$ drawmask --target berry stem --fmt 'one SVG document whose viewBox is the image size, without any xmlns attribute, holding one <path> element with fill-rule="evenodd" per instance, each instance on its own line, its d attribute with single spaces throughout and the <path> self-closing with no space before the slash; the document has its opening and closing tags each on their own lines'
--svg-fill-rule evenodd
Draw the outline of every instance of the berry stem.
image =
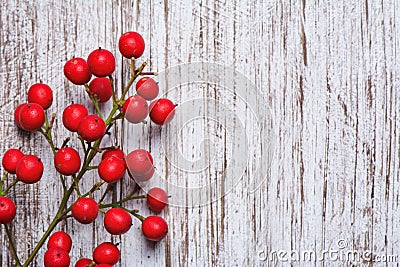
<svg viewBox="0 0 400 267">
<path fill-rule="evenodd" d="M 48 121 L 47 115 L 45 116 L 46 120 L 46 134 L 48 134 L 51 130 L 53 126 L 55 121 L 56 115 L 57 114 L 53 113 L 49 124 Z"/>
<path fill-rule="evenodd" d="M 63 148 L 67 145 L 70 140 L 70 137 L 67 137 L 63 142 L 61 148 Z"/>
<path fill-rule="evenodd" d="M 157 76 L 158 74 L 158 72 L 141 72 L 140 76 L 141 74 L 141 76 L 150 75 Z"/>
<path fill-rule="evenodd" d="M 4 196 L 5 194 L 3 190 L 3 186 L 5 181 L 6 181 L 8 177 L 8 173 L 6 170 L 3 175 L 1 180 L 0 181 L 0 196 Z"/>
<path fill-rule="evenodd" d="M 132 197 L 133 193 L 130 194 L 124 198 L 116 202 L 111 203 L 107 204 L 103 204 L 99 207 L 103 208 L 114 207 L 118 206 L 118 207 L 122 204 L 130 200 L 138 199 L 142 199 L 147 197 L 147 195 L 133 196 Z"/>
<path fill-rule="evenodd" d="M 63 217 L 63 211 L 65 208 L 68 200 L 74 190 L 74 186 L 72 184 L 66 192 L 65 192 L 62 200 L 56 215 L 39 241 L 36 245 L 34 249 L 30 254 L 28 258 L 22 266 L 23 267 L 28 267 L 29 265 L 33 260 L 47 239 L 59 222 L 61 222 Z"/>
<path fill-rule="evenodd" d="M 101 119 L 103 119 L 102 114 L 99 107 L 99 102 L 97 96 L 92 94 L 92 93 L 89 88 L 88 84 L 86 84 L 88 83 L 84 84 L 85 90 L 86 91 L 94 106 L 98 115 Z"/>
<path fill-rule="evenodd" d="M 53 141 L 52 134 L 51 136 L 51 131 L 46 130 L 45 132 L 42 128 L 38 130 L 45 138 L 45 139 L 48 143 L 53 153 L 54 156 L 55 154 L 57 149 L 56 148 Z M 66 184 L 64 179 L 62 175 L 63 174 L 59 174 L 59 177 L 63 187 L 64 193 L 66 190 Z M 53 114 L 52 118 L 54 117 L 55 119 L 55 114 Z M 46 129 L 52 129 L 50 127 Z"/>
<path fill-rule="evenodd" d="M 110 191 L 112 191 L 113 187 L 114 188 L 113 184 L 107 184 L 107 186 L 99 201 L 97 202 L 102 203 L 105 198 Z"/>
<path fill-rule="evenodd" d="M 133 70 L 131 78 L 129 81 L 122 94 L 119 102 L 124 101 L 126 95 L 133 83 L 136 79 L 142 72 L 144 68 L 147 64 L 146 62 L 143 62 L 141 66 L 136 70 Z M 124 103 L 120 103 L 118 104 L 122 104 Z"/>
<path fill-rule="evenodd" d="M 72 179 L 73 177 L 75 191 L 77 192 L 78 196 L 82 196 L 81 195 L 79 187 L 79 180 L 78 182 L 77 178 L 75 174 L 73 176 L 72 174 Z"/>
<path fill-rule="evenodd" d="M 145 220 L 145 217 L 144 217 L 137 213 L 133 212 L 130 213 L 142 222 Z"/>
<path fill-rule="evenodd" d="M 4 191 L 3 192 L 5 196 L 11 188 L 17 184 L 18 180 L 16 177 L 11 183 L 11 185 L 10 183 Z"/>
<path fill-rule="evenodd" d="M 113 103 L 117 103 L 118 101 L 115 90 L 115 86 L 114 83 L 113 78 L 110 74 L 109 76 L 110 84 L 111 84 L 112 92 Z"/>
<path fill-rule="evenodd" d="M 17 251 L 15 247 L 11 232 L 10 231 L 8 227 L 9 226 L 5 224 L 4 226 L 7 237 L 8 237 L 11 248 L 13 255 L 14 258 L 18 267 L 20 267 L 22 266 L 18 256 Z"/>
<path fill-rule="evenodd" d="M 100 189 L 101 187 L 105 182 L 106 181 L 101 180 L 103 181 L 95 183 L 91 189 L 87 192 L 81 196 L 81 198 L 86 197 L 91 195 L 96 191 Z"/>
<path fill-rule="evenodd" d="M 98 169 L 98 166 L 88 166 L 88 170 L 93 170 Z"/>
<path fill-rule="evenodd" d="M 53 141 L 51 134 L 51 131 L 47 131 L 47 128 L 45 131 L 41 128 L 40 130 L 39 128 L 39 132 L 44 136 L 46 140 L 49 144 L 51 149 L 52 149 L 54 155 L 56 152 L 56 148 Z"/>
</svg>

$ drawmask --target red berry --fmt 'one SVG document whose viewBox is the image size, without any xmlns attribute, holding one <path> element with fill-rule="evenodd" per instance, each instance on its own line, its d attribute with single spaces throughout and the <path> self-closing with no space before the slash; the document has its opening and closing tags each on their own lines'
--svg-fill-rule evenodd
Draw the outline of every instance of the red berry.
<svg viewBox="0 0 400 267">
<path fill-rule="evenodd" d="M 147 203 L 150 209 L 154 211 L 159 212 L 163 210 L 167 204 L 168 202 L 168 196 L 166 192 L 163 189 L 155 187 L 155 188 L 150 189 L 147 194 Z"/>
<path fill-rule="evenodd" d="M 159 241 L 161 240 L 167 235 L 168 231 L 168 226 L 165 220 L 162 218 L 158 216 L 148 216 L 142 223 L 142 232 L 146 239 L 153 241 Z"/>
<path fill-rule="evenodd" d="M 109 51 L 108 50 L 99 48 L 99 49 L 92 51 L 89 55 L 87 60 L 89 67 L 90 70 L 93 74 L 94 75 L 98 77 L 104 77 L 110 75 L 114 72 L 115 68 L 115 59 L 113 54 Z"/>
<path fill-rule="evenodd" d="M 127 58 L 138 58 L 143 54 L 145 47 L 145 43 L 143 38 L 139 33 L 135 32 L 126 32 L 120 37 L 119 42 L 119 50 L 122 55 Z"/>
<path fill-rule="evenodd" d="M 102 160 L 103 160 L 109 157 L 113 156 L 122 159 L 120 160 L 125 160 L 125 154 L 121 149 L 117 148 L 118 149 L 108 149 L 103 152 L 102 156 Z"/>
<path fill-rule="evenodd" d="M 48 250 L 49 249 L 54 247 L 56 248 L 60 248 L 68 252 L 69 253 L 72 247 L 72 240 L 71 238 L 66 232 L 62 231 L 57 231 L 59 232 L 54 232 L 49 238 L 47 245 Z"/>
<path fill-rule="evenodd" d="M 149 156 L 149 152 L 143 149 L 139 149 L 131 152 L 127 155 L 126 160 L 126 164 L 129 171 L 134 177 L 137 182 L 141 182 L 146 181 L 150 179 L 154 173 L 154 167 L 152 163 L 152 159 Z"/>
<path fill-rule="evenodd" d="M 20 116 L 19 116 L 21 109 L 27 105 L 27 103 L 23 103 L 23 104 L 18 105 L 14 112 L 14 119 L 15 123 L 17 126 L 18 127 L 22 129 L 20 122 Z"/>
<path fill-rule="evenodd" d="M 45 252 L 44 257 L 44 266 L 47 267 L 68 267 L 70 264 L 70 258 L 67 251 L 64 250 L 60 248 L 54 247 L 52 247 Z"/>
<path fill-rule="evenodd" d="M 124 176 L 126 169 L 124 161 L 122 159 L 112 156 L 101 161 L 98 167 L 98 173 L 100 177 L 100 178 L 109 183 L 113 183 L 118 181 L 119 180 Z"/>
<path fill-rule="evenodd" d="M 37 156 L 33 155 L 27 155 L 23 157 L 19 160 L 19 161 L 16 168 L 16 175 L 19 181 L 20 181 L 27 184 L 32 184 L 37 182 L 41 179 L 44 169 L 43 163 L 42 162 Z"/>
<path fill-rule="evenodd" d="M 28 103 L 28 104 L 22 107 L 19 112 L 19 123 L 22 129 L 28 131 L 35 131 L 40 129 L 43 125 L 45 121 L 45 113 L 43 108 L 39 104 L 33 103 Z"/>
<path fill-rule="evenodd" d="M 126 211 L 124 209 L 118 208 L 112 208 L 107 211 L 104 218 L 104 225 L 107 231 L 111 234 L 116 235 L 120 235 L 125 233 L 128 232 L 132 225 L 132 218 L 130 214 Z"/>
<path fill-rule="evenodd" d="M 98 264 L 94 266 L 96 267 L 114 267 L 112 265 L 103 263 L 102 264 Z"/>
<path fill-rule="evenodd" d="M 74 58 L 68 61 L 67 61 L 65 65 L 64 66 L 64 74 L 68 80 L 77 85 L 82 85 L 89 82 L 91 78 L 92 74 L 89 69 L 88 63 L 82 58 Z"/>
<path fill-rule="evenodd" d="M 86 267 L 92 263 L 93 261 L 90 259 L 86 258 L 82 258 L 80 259 L 76 262 L 74 267 Z"/>
<path fill-rule="evenodd" d="M 154 99 L 158 96 L 159 90 L 158 84 L 151 78 L 149 77 L 142 77 L 136 84 L 136 88 L 137 94 L 141 96 L 145 99 L 149 101 L 153 100 Z"/>
<path fill-rule="evenodd" d="M 91 223 L 97 218 L 99 209 L 98 204 L 96 201 L 91 198 L 80 198 L 73 204 L 72 209 L 72 216 L 79 222 L 83 224 L 89 224 Z"/>
<path fill-rule="evenodd" d="M 19 149 L 8 149 L 4 154 L 2 160 L 2 165 L 5 170 L 9 173 L 11 174 L 15 174 L 16 172 L 16 168 L 19 161 L 24 155 Z"/>
<path fill-rule="evenodd" d="M 31 103 L 36 103 L 42 106 L 45 110 L 49 108 L 52 104 L 53 100 L 53 93 L 51 88 L 46 84 L 40 83 L 38 83 L 31 86 L 28 91 L 28 102 Z"/>
<path fill-rule="evenodd" d="M 12 222 L 16 215 L 16 207 L 13 201 L 9 198 L 4 196 L 0 196 L 0 224 L 6 224 Z"/>
<path fill-rule="evenodd" d="M 112 94 L 112 87 L 110 81 L 110 80 L 111 79 L 103 77 L 105 78 L 95 78 L 90 82 L 89 87 L 90 92 L 94 95 L 97 96 L 99 103 L 103 103 L 108 101 L 111 98 Z"/>
<path fill-rule="evenodd" d="M 160 98 L 160 99 L 153 101 L 150 105 L 150 119 L 155 123 L 159 125 L 169 124 L 168 123 L 173 119 L 175 113 L 175 109 L 176 105 L 171 101 L 168 99 L 164 98 Z"/>
<path fill-rule="evenodd" d="M 119 261 L 120 257 L 120 252 L 117 246 L 109 242 L 104 242 L 96 247 L 93 252 L 93 257 L 94 261 L 98 264 L 108 264 L 113 265 L 117 263 Z"/>
<path fill-rule="evenodd" d="M 79 153 L 73 148 L 67 147 L 63 148 L 62 148 L 56 152 L 54 159 L 54 164 L 57 171 L 64 175 L 72 175 L 78 172 L 80 168 L 81 164 L 81 161 Z"/>
<path fill-rule="evenodd" d="M 125 102 L 123 106 L 123 111 L 125 114 L 125 118 L 130 122 L 136 124 L 142 122 L 148 116 L 149 110 L 148 104 L 146 100 L 142 97 L 138 95 L 133 95 L 135 96 L 130 96 Z"/>
<path fill-rule="evenodd" d="M 146 151 L 147 153 L 147 155 L 152 165 L 153 164 L 154 166 L 153 162 L 153 158 L 151 154 L 149 153 L 151 152 Z"/>
<path fill-rule="evenodd" d="M 103 120 L 98 116 L 93 114 L 94 115 L 89 115 L 83 118 L 80 122 L 78 128 L 78 134 L 85 140 L 89 142 L 92 142 L 102 138 L 106 131 L 106 126 Z"/>
<path fill-rule="evenodd" d="M 88 111 L 86 107 L 80 104 L 72 104 L 70 105 L 64 109 L 62 117 L 63 123 L 63 124 L 68 130 L 72 132 L 76 132 L 78 131 L 78 127 L 81 120 L 88 115 Z"/>
</svg>

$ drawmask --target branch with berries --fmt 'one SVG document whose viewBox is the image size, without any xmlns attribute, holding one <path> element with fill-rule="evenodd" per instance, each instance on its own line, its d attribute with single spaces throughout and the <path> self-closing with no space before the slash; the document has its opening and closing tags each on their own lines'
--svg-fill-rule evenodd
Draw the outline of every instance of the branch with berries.
<svg viewBox="0 0 400 267">
<path fill-rule="evenodd" d="M 47 110 L 53 103 L 53 91 L 47 84 L 39 83 L 32 85 L 28 91 L 28 102 L 17 106 L 14 112 L 14 120 L 17 127 L 26 132 L 39 132 L 47 142 L 54 156 L 54 167 L 59 175 L 60 186 L 63 192 L 57 212 L 49 224 L 47 229 L 25 261 L 21 261 L 15 244 L 16 239 L 12 234 L 9 226 L 15 219 L 18 209 L 13 200 L 8 196 L 11 189 L 19 182 L 28 185 L 40 182 L 45 168 L 40 158 L 36 154 L 25 155 L 20 149 L 12 148 L 5 152 L 2 159 L 4 174 L 0 182 L 0 222 L 5 230 L 16 266 L 29 266 L 43 246 L 47 241 L 47 249 L 43 259 L 45 267 L 68 267 L 71 262 L 69 254 L 72 246 L 72 237 L 64 231 L 53 232 L 57 225 L 71 217 L 81 224 L 91 224 L 97 219 L 99 212 L 105 213 L 103 223 L 106 231 L 112 235 L 121 235 L 127 233 L 132 225 L 132 215 L 141 222 L 143 235 L 149 240 L 157 242 L 167 236 L 168 226 L 163 217 L 155 216 L 142 217 L 137 209 L 131 210 L 124 207 L 125 202 L 141 199 L 146 199 L 150 209 L 156 212 L 162 211 L 168 202 L 168 194 L 162 188 L 152 188 L 147 193 L 140 195 L 140 186 L 136 186 L 130 193 L 121 199 L 108 203 L 103 202 L 113 184 L 121 182 L 126 173 L 139 184 L 151 179 L 155 171 L 151 154 L 145 149 L 134 150 L 126 155 L 118 146 L 101 148 L 103 137 L 108 134 L 117 121 L 125 119 L 132 124 L 142 123 L 149 116 L 152 122 L 158 125 L 164 125 L 170 122 L 174 116 L 176 105 L 167 98 L 156 99 L 159 93 L 158 84 L 149 76 L 158 74 L 154 72 L 144 72 L 145 62 L 136 68 L 134 63 L 144 53 L 145 43 L 141 35 L 135 32 L 128 32 L 119 37 L 119 52 L 130 61 L 131 74 L 128 83 L 119 97 L 112 78 L 116 65 L 114 55 L 108 50 L 100 48 L 91 52 L 86 60 L 82 58 L 73 58 L 64 64 L 64 75 L 73 84 L 83 86 L 95 109 L 97 114 L 90 114 L 86 106 L 74 102 L 62 111 L 62 124 L 82 146 L 78 148 L 68 146 L 70 138 L 65 139 L 58 147 L 59 142 L 53 138 L 54 125 L 57 121 L 55 113 L 48 117 Z M 78 260 L 74 266 L 111 266 L 120 261 L 120 252 L 117 245 L 110 242 L 103 242 L 95 248 L 91 257 Z M 92 170 L 97 171 L 99 179 L 88 191 L 82 192 L 81 186 L 83 175 Z M 103 114 L 100 104 L 112 101 L 112 108 L 109 114 Z M 92 161 L 101 153 L 101 160 L 98 166 L 93 166 Z M 96 197 L 94 193 L 107 185 L 101 197 Z M 126 97 L 135 83 L 136 94 Z M 75 201 L 69 206 L 70 199 Z"/>
</svg>

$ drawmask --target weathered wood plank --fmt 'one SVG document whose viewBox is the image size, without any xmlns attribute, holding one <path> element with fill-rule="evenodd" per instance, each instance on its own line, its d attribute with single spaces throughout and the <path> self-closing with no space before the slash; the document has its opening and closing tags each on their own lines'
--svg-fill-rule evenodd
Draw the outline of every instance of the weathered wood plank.
<svg viewBox="0 0 400 267">
<path fill-rule="evenodd" d="M 138 148 L 147 148 L 153 153 L 158 175 L 151 183 L 162 185 L 171 192 L 171 206 L 163 213 L 170 226 L 170 233 L 165 241 L 155 245 L 145 241 L 140 232 L 140 224 L 136 220 L 129 234 L 113 239 L 119 242 L 122 254 L 121 266 L 131 266 L 132 259 L 139 266 L 236 266 L 287 265 L 279 260 L 259 261 L 258 252 L 275 250 L 296 251 L 337 249 L 339 239 L 347 243 L 346 250 L 372 251 L 374 255 L 399 255 L 399 131 L 399 69 L 400 19 L 397 0 L 341 1 L 292 1 L 274 0 L 246 1 L 212 1 L 208 0 L 182 1 L 49 1 L 7 0 L 0 3 L 0 75 L 2 112 L 0 116 L 2 142 L 0 151 L 21 145 L 26 153 L 36 153 L 43 158 L 47 171 L 41 183 L 31 186 L 18 186 L 10 193 L 20 207 L 13 229 L 23 259 L 47 227 L 61 191 L 52 163 L 50 151 L 39 135 L 22 133 L 15 128 L 12 118 L 13 109 L 26 98 L 26 91 L 32 83 L 42 80 L 50 84 L 55 92 L 55 103 L 51 110 L 55 112 L 72 102 L 89 103 L 82 89 L 67 82 L 62 73 L 63 63 L 73 56 L 87 56 L 90 51 L 100 46 L 118 54 L 117 41 L 120 34 L 129 30 L 141 31 L 146 41 L 144 58 L 152 69 L 160 72 L 161 92 L 180 104 L 175 120 L 168 127 L 120 124 L 115 129 L 116 137 L 107 139 L 108 144 L 121 144 L 126 152 Z M 230 88 L 240 97 L 236 97 L 217 84 L 207 82 L 174 86 L 184 73 L 172 78 L 164 75 L 164 71 L 187 62 L 211 62 L 231 67 L 253 82 L 257 88 L 241 95 L 240 88 Z M 102 230 L 101 216 L 94 225 L 82 226 L 69 220 L 59 227 L 69 230 L 74 237 L 73 261 L 82 256 L 90 256 L 94 245 L 111 238 Z M 271 114 L 277 138 L 272 151 L 261 144 L 255 131 L 257 123 L 268 124 Z M 266 158 L 270 152 L 274 156 L 268 178 L 256 191 L 251 191 L 253 178 L 257 175 L 260 160 L 263 172 L 267 170 Z M 235 149 L 243 149 L 243 156 L 255 154 L 241 180 L 230 166 L 241 166 L 242 158 L 236 158 Z M 127 62 L 119 58 L 115 81 L 120 88 L 127 82 L 129 73 Z M 2 227 L 0 266 L 14 266 Z M 121 196 L 134 185 L 126 179 L 124 184 L 117 186 L 115 196 Z M 328 260 L 312 264 L 316 266 L 339 266 L 352 264 Z M 132 202 L 128 207 L 141 209 L 146 216 L 152 214 L 143 204 Z M 60 144 L 69 133 L 58 125 L 57 139 Z M 94 172 L 86 177 L 85 189 L 99 178 Z M 33 266 L 42 266 L 43 249 Z M 199 77 L 209 77 L 204 69 L 199 71 Z M 235 132 L 228 131 L 235 122 Z M 221 74 L 220 83 L 228 79 Z M 240 139 L 245 128 L 246 138 Z M 299 266 L 312 263 L 292 263 Z M 264 112 L 262 117 L 253 116 Z"/>
</svg>

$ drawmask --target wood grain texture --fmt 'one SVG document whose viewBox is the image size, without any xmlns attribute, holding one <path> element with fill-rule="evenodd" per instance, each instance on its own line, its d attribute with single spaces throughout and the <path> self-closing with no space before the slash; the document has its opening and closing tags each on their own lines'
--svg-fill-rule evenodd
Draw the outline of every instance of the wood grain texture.
<svg viewBox="0 0 400 267">
<path fill-rule="evenodd" d="M 329 248 L 336 248 L 340 239 L 347 241 L 347 250 L 372 251 L 373 255 L 400 255 L 399 159 L 400 89 L 400 30 L 399 2 L 395 0 L 337 1 L 286 1 L 282 0 L 228 1 L 195 0 L 191 1 L 85 1 L 81 0 L 57 1 L 2 0 L 0 4 L 0 52 L 1 150 L 22 146 L 25 153 L 37 153 L 43 160 L 47 170 L 41 183 L 30 186 L 18 185 L 10 194 L 18 205 L 18 214 L 12 230 L 16 237 L 17 248 L 24 259 L 47 227 L 56 209 L 61 190 L 52 162 L 50 150 L 40 135 L 22 133 L 14 126 L 12 115 L 16 106 L 24 101 L 30 85 L 41 80 L 49 84 L 55 92 L 55 102 L 50 111 L 57 113 L 60 122 L 60 111 L 72 101 L 90 104 L 82 89 L 67 82 L 62 73 L 63 63 L 74 56 L 86 57 L 90 51 L 100 46 L 118 54 L 117 41 L 122 33 L 131 30 L 139 31 L 147 42 L 144 57 L 151 69 L 162 72 L 182 63 L 199 62 L 217 63 L 233 68 L 255 84 L 257 91 L 249 91 L 244 100 L 225 93 L 215 84 L 190 85 L 184 84 L 172 89 L 173 80 L 160 81 L 162 93 L 179 103 L 186 103 L 194 119 L 186 124 L 178 117 L 169 126 L 162 128 L 152 125 L 117 124 L 114 137 L 106 139 L 105 144 L 121 144 L 126 152 L 138 148 L 150 149 L 155 159 L 158 183 L 172 190 L 172 186 L 199 187 L 197 195 L 188 189 L 171 196 L 172 206 L 162 213 L 169 224 L 170 232 L 166 240 L 157 244 L 145 241 L 141 234 L 139 221 L 135 221 L 129 234 L 112 239 L 120 244 L 122 258 L 119 266 L 288 266 L 290 262 L 258 259 L 260 250 L 271 251 L 314 250 L 318 253 Z M 99 218 L 94 225 L 81 226 L 69 219 L 57 228 L 70 231 L 75 244 L 71 254 L 73 262 L 81 256 L 90 256 L 95 245 L 111 238 L 102 228 L 102 222 Z M 275 146 L 257 151 L 260 145 L 250 132 L 254 124 L 268 125 L 271 115 L 274 127 L 269 126 L 277 135 Z M 242 142 L 247 142 L 248 153 L 254 154 L 241 179 L 231 180 L 236 174 L 228 169 L 229 164 L 240 165 L 241 159 L 230 153 L 237 145 L 242 150 Z M 327 260 L 312 262 L 291 262 L 295 266 L 394 266 L 399 263 L 345 262 Z M 254 193 L 249 189 L 257 159 L 263 168 L 268 170 L 266 154 L 274 156 L 265 182 Z M 118 56 L 115 82 L 120 89 L 129 79 L 128 63 Z M 2 226 L 0 266 L 14 266 Z M 245 101 L 254 98 L 258 110 L 271 110 L 263 116 L 254 118 Z M 117 186 L 113 197 L 117 198 L 125 194 L 134 184 L 127 180 Z M 59 145 L 69 133 L 59 125 L 55 128 Z M 95 172 L 85 176 L 84 189 L 99 179 Z M 152 214 L 142 203 L 131 202 L 128 207 L 141 209 L 146 216 Z M 229 132 L 230 118 L 226 108 L 235 115 L 236 130 Z M 32 266 L 42 266 L 43 248 Z M 239 127 L 247 130 L 246 140 L 241 140 Z M 196 165 L 209 167 L 202 171 L 190 172 Z M 200 198 L 203 205 L 187 205 Z M 182 164 L 184 160 L 192 161 L 193 165 Z M 106 113 L 110 105 L 104 105 L 103 109 Z M 79 145 L 74 139 L 70 145 Z M 215 199 L 222 192 L 224 197 Z"/>
</svg>

